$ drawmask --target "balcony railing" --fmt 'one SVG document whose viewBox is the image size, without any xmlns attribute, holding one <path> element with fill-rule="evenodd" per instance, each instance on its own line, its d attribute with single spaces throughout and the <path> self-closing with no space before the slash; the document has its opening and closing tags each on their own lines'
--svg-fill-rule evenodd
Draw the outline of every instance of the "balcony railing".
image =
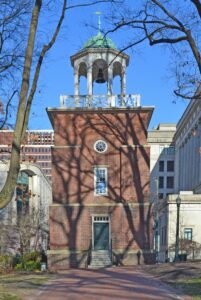
<svg viewBox="0 0 201 300">
<path fill-rule="evenodd" d="M 130 94 L 126 95 L 60 95 L 60 107 L 63 108 L 111 108 L 140 107 L 140 95 L 138 94 Z"/>
</svg>

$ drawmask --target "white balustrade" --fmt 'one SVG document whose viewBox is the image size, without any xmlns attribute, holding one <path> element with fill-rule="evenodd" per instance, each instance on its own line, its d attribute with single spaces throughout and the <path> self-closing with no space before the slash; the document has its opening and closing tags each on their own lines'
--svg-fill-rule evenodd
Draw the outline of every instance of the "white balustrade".
<svg viewBox="0 0 201 300">
<path fill-rule="evenodd" d="M 60 95 L 60 107 L 63 108 L 74 108 L 78 107 L 83 108 L 116 108 L 126 108 L 139 107 L 141 106 L 140 101 L 140 95 L 138 94 L 131 94 L 127 95 Z"/>
</svg>

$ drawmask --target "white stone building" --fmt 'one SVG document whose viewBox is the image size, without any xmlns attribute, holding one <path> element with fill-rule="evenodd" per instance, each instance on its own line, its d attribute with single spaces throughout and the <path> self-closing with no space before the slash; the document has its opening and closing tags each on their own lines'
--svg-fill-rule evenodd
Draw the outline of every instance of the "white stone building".
<svg viewBox="0 0 201 300">
<path fill-rule="evenodd" d="M 150 146 L 150 184 L 151 198 L 151 202 L 155 202 L 156 198 L 161 199 L 166 198 L 167 195 L 174 192 L 174 162 L 175 150 L 173 142 L 173 138 L 176 130 L 176 124 L 160 124 L 153 130 L 149 131 L 148 136 L 148 142 Z"/>
<path fill-rule="evenodd" d="M 182 190 L 187 191 L 192 191 L 197 194 L 201 193 L 201 99 L 195 99 L 190 102 L 184 113 L 178 123 L 176 133 L 174 138 L 175 148 L 175 161 L 176 165 L 175 182 L 175 194 Z"/>
<path fill-rule="evenodd" d="M 200 220 L 201 212 L 201 100 L 197 99 L 191 101 L 182 116 L 177 125 L 176 132 L 173 139 L 173 143 L 175 147 L 175 162 L 174 185 L 174 191 L 165 199 L 155 203 L 155 209 L 158 215 L 158 242 L 159 262 L 174 261 L 175 253 L 177 210 L 176 200 L 179 194 L 181 201 L 179 213 L 179 221 L 178 225 L 179 231 L 179 254 L 187 253 L 187 259 L 201 259 L 201 224 Z"/>
<path fill-rule="evenodd" d="M 173 142 L 173 138 L 176 130 L 176 124 L 169 124 L 161 123 L 156 128 L 149 131 L 148 136 L 148 140 L 150 147 L 150 200 L 154 205 L 154 223 L 153 227 L 154 233 L 154 247 L 156 254 L 156 260 L 159 261 L 161 239 L 160 238 L 161 234 L 159 226 L 159 218 L 158 211 L 160 203 L 169 194 L 174 192 L 174 168 L 175 150 Z"/>
<path fill-rule="evenodd" d="M 19 222 L 20 216 L 30 216 L 30 223 L 33 222 L 33 218 L 35 219 L 34 226 L 34 231 L 36 226 L 38 226 L 37 233 L 38 234 L 37 241 L 37 247 L 42 249 L 47 250 L 48 244 L 48 234 L 49 228 L 48 224 L 49 214 L 49 206 L 52 202 L 52 190 L 51 185 L 49 181 L 38 166 L 30 163 L 22 163 L 21 166 L 20 171 L 17 182 L 16 190 L 12 200 L 9 205 L 5 208 L 0 210 L 0 220 L 1 226 L 7 226 L 7 228 L 16 228 Z M 8 160 L 0 163 L 0 189 L 5 182 L 9 164 Z M 20 248 L 19 242 L 17 242 L 18 238 L 16 237 L 11 239 L 16 241 L 13 246 L 11 242 L 7 249 L 3 246 L 3 242 L 0 244 L 1 248 L 1 252 L 8 251 L 12 253 L 16 252 L 17 248 Z M 30 248 L 35 247 L 33 245 L 36 241 L 35 237 L 33 237 L 30 242 Z"/>
<path fill-rule="evenodd" d="M 179 196 L 181 200 L 179 215 L 179 254 L 187 254 L 187 259 L 201 259 L 201 224 L 200 220 L 201 212 L 201 195 L 190 193 L 185 192 L 181 192 Z M 176 199 L 178 196 L 177 194 L 173 194 L 168 196 L 166 200 L 162 200 L 158 207 L 159 213 L 159 221 L 158 223 L 160 240 L 159 247 L 159 262 L 173 261 L 175 257 L 176 228 L 177 216 L 177 210 Z"/>
</svg>

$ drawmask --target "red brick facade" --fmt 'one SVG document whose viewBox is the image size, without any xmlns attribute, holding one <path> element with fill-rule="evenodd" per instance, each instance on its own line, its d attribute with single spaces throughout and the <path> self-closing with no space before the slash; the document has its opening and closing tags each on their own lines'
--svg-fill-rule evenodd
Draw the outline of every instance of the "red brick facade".
<svg viewBox="0 0 201 300">
<path fill-rule="evenodd" d="M 48 113 L 55 131 L 55 145 L 52 149 L 52 171 L 53 193 L 53 204 L 50 208 L 50 239 L 49 264 L 50 268 L 83 267 L 86 263 L 86 255 L 93 237 L 92 226 L 92 216 L 107 215 L 110 220 L 110 235 L 114 256 L 119 263 L 130 265 L 137 263 L 137 253 L 142 252 L 142 261 L 151 262 L 152 258 L 151 247 L 152 233 L 151 207 L 149 201 L 149 147 L 147 143 L 147 128 L 154 108 L 144 108 L 118 109 L 111 109 L 83 110 L 79 109 L 69 110 L 49 109 Z M 108 191 L 107 195 L 96 196 L 94 192 L 94 168 L 98 166 L 105 166 L 108 171 Z M 94 150 L 94 143 L 98 140 L 103 140 L 108 144 L 107 152 L 99 153 Z"/>
</svg>

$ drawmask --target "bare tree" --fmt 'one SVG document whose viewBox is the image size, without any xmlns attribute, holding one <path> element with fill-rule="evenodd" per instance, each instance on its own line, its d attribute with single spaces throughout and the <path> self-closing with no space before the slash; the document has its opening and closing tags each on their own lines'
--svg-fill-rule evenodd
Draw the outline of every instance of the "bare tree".
<svg viewBox="0 0 201 300">
<path fill-rule="evenodd" d="M 20 87 L 18 78 L 21 73 L 23 64 L 25 43 L 27 36 L 27 31 L 28 27 L 27 23 L 27 19 L 30 15 L 32 5 L 30 0 L 15 0 L 11 1 L 7 0 L 0 0 L 0 108 L 1 106 L 0 113 L 0 129 L 4 127 L 7 123 L 11 112 L 11 103 Z"/>
<path fill-rule="evenodd" d="M 46 2 L 41 0 L 35 0 L 33 6 L 31 15 L 31 19 L 26 46 L 25 58 L 24 59 L 22 77 L 21 84 L 21 88 L 19 94 L 19 102 L 17 110 L 17 114 L 12 145 L 12 150 L 11 155 L 10 166 L 6 182 L 3 188 L 0 193 L 0 208 L 4 208 L 11 200 L 15 189 L 16 182 L 20 167 L 20 147 L 24 139 L 29 117 L 31 107 L 36 90 L 41 69 L 42 64 L 45 57 L 48 52 L 54 44 L 57 38 L 61 28 L 65 15 L 66 11 L 73 8 L 94 5 L 100 3 L 109 3 L 122 2 L 120 1 L 110 0 L 106 0 L 90 1 L 86 3 L 82 4 L 82 3 L 71 6 L 67 6 L 67 0 L 63 0 L 62 3 L 61 12 L 57 23 L 54 29 L 51 37 L 47 43 L 43 45 L 38 57 L 36 64 L 32 73 L 33 61 L 34 50 L 36 39 L 36 34 L 38 30 L 38 23 L 41 10 L 43 6 L 48 5 L 51 1 Z M 31 77 L 33 79 L 31 82 Z"/>
<path fill-rule="evenodd" d="M 173 69 L 177 85 L 174 91 L 175 95 L 188 99 L 201 97 L 199 93 L 194 94 L 201 82 L 201 47 L 200 43 L 201 17 L 201 4 L 200 0 L 178 0 L 174 1 L 168 0 L 143 0 L 140 5 L 137 1 L 130 4 L 130 7 L 123 7 L 111 14 L 110 19 L 112 22 L 112 28 L 108 32 L 115 32 L 122 29 L 130 31 L 131 35 L 128 43 L 123 50 L 137 45 L 145 41 L 148 41 L 150 46 L 160 45 L 162 44 L 168 46 L 174 56 L 173 62 L 170 68 Z"/>
<path fill-rule="evenodd" d="M 17 215 L 16 224 L 11 224 L 2 219 L 0 221 L 1 229 L 0 248 L 0 252 L 7 253 L 11 250 L 13 254 L 18 249 L 20 249 L 21 254 L 31 251 L 41 250 L 40 247 L 43 243 L 47 244 L 48 236 L 48 225 L 44 221 L 44 211 L 34 209 L 34 207 L 30 208 L 29 210 L 24 207 L 22 210 L 21 214 Z"/>
</svg>

